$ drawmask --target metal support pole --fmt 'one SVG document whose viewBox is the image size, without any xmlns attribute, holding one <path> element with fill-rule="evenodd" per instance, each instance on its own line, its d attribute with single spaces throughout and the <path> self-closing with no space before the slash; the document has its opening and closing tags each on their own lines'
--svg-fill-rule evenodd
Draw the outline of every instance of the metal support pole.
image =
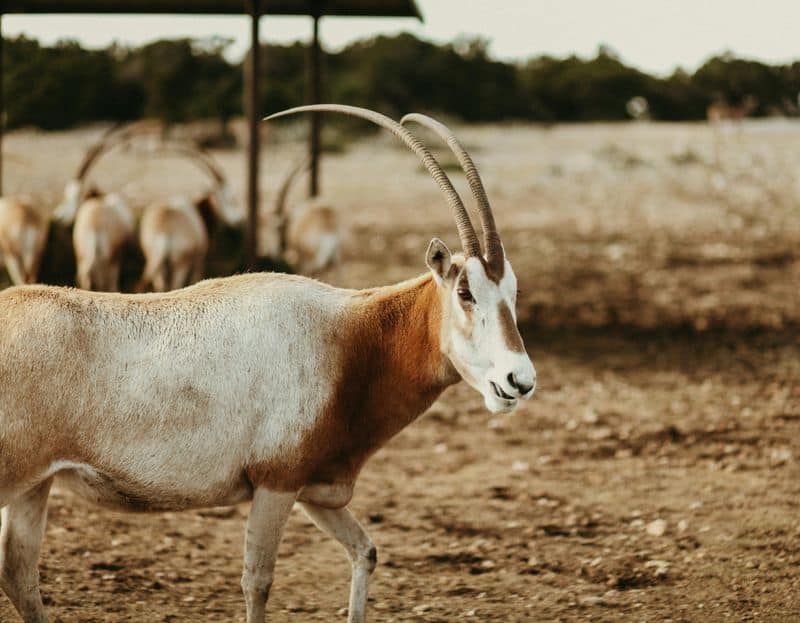
<svg viewBox="0 0 800 623">
<path fill-rule="evenodd" d="M 3 164 L 2 153 L 5 118 L 4 95 L 4 70 L 3 53 L 2 18 L 2 14 L 0 14 L 0 197 L 3 193 Z"/>
<path fill-rule="evenodd" d="M 249 270 L 255 270 L 257 266 L 257 239 L 259 198 L 259 171 L 260 139 L 259 130 L 261 114 L 259 102 L 260 51 L 259 46 L 259 25 L 261 14 L 261 0 L 248 0 L 248 7 L 251 20 L 251 44 L 248 61 L 245 71 L 245 96 L 248 124 L 248 163 L 247 200 L 246 259 L 246 265 Z"/>
<path fill-rule="evenodd" d="M 310 68 L 308 98 L 310 104 L 320 104 L 321 92 L 320 61 L 321 53 L 319 38 L 319 26 L 320 14 L 317 12 L 312 15 L 313 21 L 313 33 L 312 40 L 309 50 L 309 70 Z M 321 124 L 321 113 L 312 113 L 310 121 L 309 153 L 310 161 L 309 195 L 315 198 L 319 193 L 319 167 Z"/>
</svg>

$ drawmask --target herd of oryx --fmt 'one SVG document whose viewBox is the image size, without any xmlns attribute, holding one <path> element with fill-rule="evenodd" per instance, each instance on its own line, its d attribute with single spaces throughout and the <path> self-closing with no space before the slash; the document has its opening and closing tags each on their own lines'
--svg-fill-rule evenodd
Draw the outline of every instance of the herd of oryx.
<svg viewBox="0 0 800 623">
<path fill-rule="evenodd" d="M 76 266 L 74 282 L 80 288 L 99 291 L 119 291 L 121 268 L 125 254 L 135 251 L 144 256 L 145 264 L 136 288 L 140 292 L 150 290 L 161 292 L 182 288 L 205 277 L 206 258 L 214 234 L 220 223 L 233 227 L 242 227 L 242 214 L 235 204 L 230 186 L 221 168 L 208 153 L 189 142 L 157 138 L 162 131 L 158 124 L 147 122 L 113 126 L 87 151 L 74 178 L 66 184 L 63 200 L 51 217 L 41 205 L 21 196 L 0 198 L 0 251 L 10 279 L 16 285 L 37 283 L 52 221 L 70 228 Z M 175 196 L 151 202 L 136 212 L 120 192 L 102 192 L 88 182 L 90 174 L 104 156 L 123 147 L 130 147 L 143 138 L 150 154 L 179 156 L 196 165 L 209 178 L 210 188 L 190 196 Z M 280 186 L 273 212 L 266 214 L 261 226 L 272 234 L 263 237 L 271 242 L 263 252 L 273 256 L 285 256 L 300 273 L 316 275 L 338 266 L 340 260 L 341 236 L 336 211 L 319 200 L 305 202 L 288 212 L 285 205 L 292 182 L 307 166 L 307 160 L 292 168 Z"/>
<path fill-rule="evenodd" d="M 478 392 L 491 412 L 509 412 L 535 392 L 536 374 L 516 325 L 517 281 L 501 242 L 483 183 L 469 155 L 447 126 L 418 113 L 396 121 L 374 111 L 341 105 L 318 105 L 286 110 L 271 117 L 309 111 L 338 112 L 366 119 L 391 132 L 415 152 L 440 189 L 454 218 L 463 252 L 454 254 L 436 237 L 427 247 L 425 274 L 402 283 L 363 290 L 339 289 L 307 277 L 273 273 L 254 273 L 208 280 L 168 293 L 124 294 L 37 285 L 9 288 L 0 294 L 0 409 L 0 584 L 26 623 L 47 621 L 39 589 L 37 562 L 44 531 L 47 500 L 54 477 L 81 496 L 111 508 L 136 511 L 178 510 L 253 501 L 247 522 L 242 581 L 248 623 L 263 623 L 282 529 L 293 506 L 299 503 L 312 520 L 344 547 L 353 565 L 348 614 L 350 623 L 365 622 L 369 578 L 377 562 L 376 548 L 347 506 L 364 462 L 393 436 L 425 411 L 446 387 L 463 379 Z M 93 237 L 80 278 L 107 285 L 116 277 L 111 244 L 131 228 L 121 203 L 112 196 L 98 194 L 75 208 L 75 248 Z M 457 191 L 427 146 L 405 126 L 414 123 L 428 127 L 453 150 L 467 177 L 483 233 L 483 246 Z M 144 248 L 169 232 L 170 219 L 146 214 L 139 228 Z M 205 199 L 224 213 L 224 192 Z M 191 218 L 199 231 L 205 208 L 186 202 L 198 211 Z M 154 270 L 146 274 L 159 289 L 167 280 Z M 198 264 L 189 261 L 174 273 L 192 275 Z M 102 227 L 120 227 L 113 239 Z M 189 237 L 189 219 L 179 230 Z"/>
</svg>

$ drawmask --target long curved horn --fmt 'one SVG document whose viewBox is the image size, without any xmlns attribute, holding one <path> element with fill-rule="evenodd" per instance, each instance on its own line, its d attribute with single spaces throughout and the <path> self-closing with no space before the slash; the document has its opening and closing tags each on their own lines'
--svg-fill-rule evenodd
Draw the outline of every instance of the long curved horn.
<svg viewBox="0 0 800 623">
<path fill-rule="evenodd" d="M 97 143 L 90 147 L 80 164 L 75 178 L 82 183 L 99 160 L 117 145 L 130 139 L 132 136 L 155 130 L 161 131 L 160 123 L 149 120 L 144 120 L 131 123 L 118 122 L 103 133 Z"/>
<path fill-rule="evenodd" d="M 309 167 L 310 163 L 310 158 L 306 156 L 297 161 L 287 173 L 278 190 L 274 206 L 274 212 L 278 217 L 283 217 L 285 213 L 285 206 L 289 191 L 294 181 L 298 175 Z"/>
<path fill-rule="evenodd" d="M 103 133 L 98 141 L 89 148 L 80 163 L 74 179 L 83 180 L 94 162 L 101 154 L 113 136 L 121 130 L 126 124 L 122 122 L 117 122 L 109 128 Z"/>
<path fill-rule="evenodd" d="M 478 205 L 479 216 L 483 231 L 487 264 L 495 272 L 502 274 L 504 266 L 504 252 L 489 201 L 483 184 L 476 166 L 468 153 L 451 130 L 442 123 L 426 115 L 416 113 L 412 113 L 404 116 L 401 120 L 402 125 L 413 122 L 417 123 L 431 130 L 446 142 L 458 160 L 466 176 L 473 195 Z"/>
<path fill-rule="evenodd" d="M 210 154 L 200 147 L 192 143 L 187 145 L 187 150 L 186 155 L 194 158 L 202 165 L 215 181 L 218 186 L 225 186 L 228 184 L 227 179 L 219 165 L 213 160 Z"/>
<path fill-rule="evenodd" d="M 275 201 L 274 212 L 277 218 L 278 228 L 278 251 L 281 257 L 285 255 L 288 244 L 288 220 L 285 213 L 286 211 L 285 207 L 287 196 L 292 185 L 298 174 L 308 169 L 311 161 L 310 157 L 306 156 L 298 160 L 285 177 L 278 190 Z"/>
<path fill-rule="evenodd" d="M 296 107 L 273 114 L 263 120 L 270 120 L 301 112 L 337 112 L 368 120 L 388 130 L 394 135 L 402 140 L 410 149 L 416 153 L 443 193 L 455 221 L 464 252 L 466 256 L 480 256 L 480 246 L 476 234 L 463 203 L 453 187 L 451 182 L 434 157 L 423 143 L 405 127 L 385 115 L 371 110 L 351 106 L 331 104 L 320 104 Z"/>
</svg>

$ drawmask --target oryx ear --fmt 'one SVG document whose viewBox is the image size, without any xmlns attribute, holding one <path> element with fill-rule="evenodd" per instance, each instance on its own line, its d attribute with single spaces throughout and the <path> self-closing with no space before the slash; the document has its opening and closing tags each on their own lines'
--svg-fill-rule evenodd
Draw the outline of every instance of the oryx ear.
<svg viewBox="0 0 800 623">
<path fill-rule="evenodd" d="M 431 240 L 427 250 L 426 259 L 426 263 L 432 274 L 437 284 L 442 285 L 446 276 L 448 275 L 451 265 L 451 253 L 447 246 L 438 237 Z"/>
</svg>

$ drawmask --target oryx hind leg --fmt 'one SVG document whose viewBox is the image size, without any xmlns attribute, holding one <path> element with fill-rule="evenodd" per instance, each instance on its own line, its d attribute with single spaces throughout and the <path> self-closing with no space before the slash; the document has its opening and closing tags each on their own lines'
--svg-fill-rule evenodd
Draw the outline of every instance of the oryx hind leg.
<svg viewBox="0 0 800 623">
<path fill-rule="evenodd" d="M 337 540 L 344 547 L 351 562 L 352 570 L 348 617 L 348 623 L 364 623 L 366 619 L 366 611 L 369 579 L 377 563 L 377 555 L 376 548 L 364 529 L 346 507 L 335 509 L 326 508 L 307 502 L 301 502 L 304 510 L 317 526 Z"/>
<path fill-rule="evenodd" d="M 105 275 L 105 284 L 104 291 L 115 292 L 120 291 L 120 283 L 121 263 L 119 260 L 115 260 L 108 265 L 106 274 Z"/>
<path fill-rule="evenodd" d="M 14 500 L 2 510 L 2 524 L 0 528 L 0 586 L 14 605 L 25 623 L 48 623 L 42 602 L 39 587 L 38 559 L 45 529 L 47 501 L 52 480 L 52 477 Z"/>
<path fill-rule="evenodd" d="M 155 292 L 166 292 L 168 288 L 168 268 L 167 264 L 169 260 L 164 260 L 153 272 L 151 281 L 152 287 Z"/>
<path fill-rule="evenodd" d="M 170 290 L 175 290 L 180 289 L 188 285 L 192 267 L 192 263 L 191 259 L 183 258 L 176 262 L 172 272 L 171 279 Z"/>
</svg>

